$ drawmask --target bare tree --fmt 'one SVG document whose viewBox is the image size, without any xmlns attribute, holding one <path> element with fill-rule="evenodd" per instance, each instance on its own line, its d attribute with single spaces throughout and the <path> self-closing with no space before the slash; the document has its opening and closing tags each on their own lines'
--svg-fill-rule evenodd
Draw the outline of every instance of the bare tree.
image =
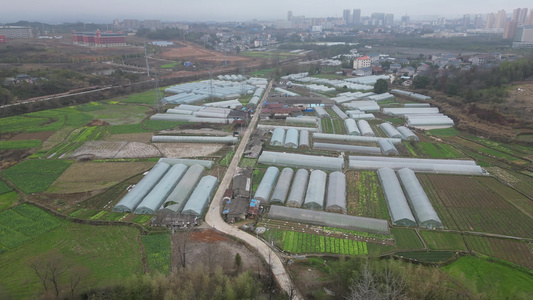
<svg viewBox="0 0 533 300">
<path fill-rule="evenodd" d="M 189 238 L 191 233 L 191 229 L 186 229 L 175 234 L 178 238 L 174 239 L 175 243 L 175 249 L 176 249 L 178 253 L 177 258 L 180 266 L 184 269 L 186 268 L 186 256 L 190 246 L 188 243 Z"/>
<path fill-rule="evenodd" d="M 202 251 L 203 255 L 203 261 L 210 274 L 214 273 L 216 262 L 220 260 L 221 250 L 217 243 L 209 243 L 204 247 Z"/>
<path fill-rule="evenodd" d="M 69 281 L 69 289 L 71 294 L 71 298 L 74 299 L 75 292 L 79 285 L 84 279 L 88 277 L 91 272 L 91 270 L 83 266 L 76 266 L 70 270 Z"/>
<path fill-rule="evenodd" d="M 64 261 L 64 256 L 56 250 L 52 250 L 47 253 L 36 257 L 30 262 L 30 267 L 39 278 L 46 292 L 52 287 L 56 297 L 59 297 L 60 291 L 60 278 L 62 274 L 66 272 L 68 268 Z"/>
<path fill-rule="evenodd" d="M 388 263 L 381 269 L 370 266 L 368 260 L 365 260 L 359 278 L 355 279 L 350 287 L 350 292 L 346 299 L 350 300 L 369 299 L 367 300 L 382 299 L 405 299 L 406 287 L 405 282 L 400 274 L 394 271 Z"/>
</svg>

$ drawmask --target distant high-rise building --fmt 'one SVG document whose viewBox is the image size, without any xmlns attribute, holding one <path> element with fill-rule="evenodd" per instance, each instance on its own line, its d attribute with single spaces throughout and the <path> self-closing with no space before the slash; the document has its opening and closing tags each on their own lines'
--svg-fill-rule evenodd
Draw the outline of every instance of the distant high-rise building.
<svg viewBox="0 0 533 300">
<path fill-rule="evenodd" d="M 465 28 L 470 26 L 470 15 L 467 14 L 463 16 L 462 24 L 463 28 L 464 26 Z"/>
<path fill-rule="evenodd" d="M 483 23 L 483 16 L 480 14 L 476 14 L 474 20 L 474 27 L 477 28 L 481 28 Z"/>
<path fill-rule="evenodd" d="M 410 23 L 410 17 L 408 16 L 402 16 L 401 19 L 401 23 L 404 25 L 406 25 Z"/>
<path fill-rule="evenodd" d="M 144 20 L 143 23 L 143 27 L 153 29 L 157 29 L 161 28 L 161 21 L 159 20 Z"/>
<path fill-rule="evenodd" d="M 525 24 L 526 25 L 533 25 L 533 10 L 531 10 L 529 14 L 529 16 L 526 21 Z"/>
<path fill-rule="evenodd" d="M 503 37 L 505 39 L 512 39 L 515 37 L 515 33 L 518 26 L 518 22 L 516 21 L 511 21 L 506 23 L 504 34 Z"/>
<path fill-rule="evenodd" d="M 33 35 L 31 27 L 19 26 L 0 26 L 0 35 L 2 35 L 9 39 L 30 38 L 34 37 L 33 36 Z"/>
<path fill-rule="evenodd" d="M 361 10 L 359 9 L 354 9 L 352 15 L 352 20 L 353 24 L 358 25 L 361 23 Z"/>
<path fill-rule="evenodd" d="M 394 20 L 394 14 L 386 14 L 385 17 L 384 22 L 384 26 L 393 26 Z"/>
<path fill-rule="evenodd" d="M 293 16 L 293 12 L 289 10 L 287 13 L 287 20 L 290 21 L 291 21 Z"/>
<path fill-rule="evenodd" d="M 352 22 L 351 13 L 349 9 L 344 9 L 343 12 L 343 19 L 345 22 L 345 24 L 350 24 Z"/>
<path fill-rule="evenodd" d="M 495 26 L 495 21 L 496 17 L 494 13 L 491 13 L 487 15 L 487 18 L 485 28 L 487 29 L 494 28 Z"/>
<path fill-rule="evenodd" d="M 372 13 L 371 16 L 371 24 L 368 25 L 371 25 L 380 26 L 384 25 L 385 19 L 385 13 Z"/>
<path fill-rule="evenodd" d="M 123 22 L 123 27 L 129 29 L 129 28 L 133 29 L 136 29 L 140 27 L 140 21 L 136 19 L 124 19 Z"/>
<path fill-rule="evenodd" d="M 527 20 L 527 16 L 528 10 L 527 8 L 522 8 L 520 11 L 519 17 L 518 20 L 518 24 L 521 25 L 525 24 Z"/>
<path fill-rule="evenodd" d="M 499 10 L 495 18 L 495 21 L 494 28 L 505 28 L 505 26 L 507 18 L 505 10 Z"/>
</svg>

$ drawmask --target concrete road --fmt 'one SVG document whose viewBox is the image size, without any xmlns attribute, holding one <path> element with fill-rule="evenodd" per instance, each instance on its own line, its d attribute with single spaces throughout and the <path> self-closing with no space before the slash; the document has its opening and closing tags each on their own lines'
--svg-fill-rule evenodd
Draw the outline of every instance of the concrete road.
<svg viewBox="0 0 533 300">
<path fill-rule="evenodd" d="M 222 180 L 206 215 L 206 223 L 210 225 L 215 229 L 232 236 L 236 237 L 257 249 L 258 253 L 263 257 L 266 262 L 270 264 L 274 275 L 278 283 L 289 295 L 292 294 L 294 299 L 303 299 L 296 290 L 287 272 L 283 263 L 278 255 L 266 244 L 254 236 L 224 222 L 221 216 L 221 208 L 224 191 L 229 188 L 236 169 L 247 144 L 259 118 L 259 112 L 264 100 L 268 94 L 272 86 L 272 81 L 267 88 L 246 131 L 243 136 L 234 156 Z"/>
</svg>

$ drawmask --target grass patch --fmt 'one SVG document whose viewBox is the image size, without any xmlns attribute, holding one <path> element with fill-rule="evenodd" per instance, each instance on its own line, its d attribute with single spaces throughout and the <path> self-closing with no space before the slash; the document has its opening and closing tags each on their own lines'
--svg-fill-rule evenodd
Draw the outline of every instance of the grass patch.
<svg viewBox="0 0 533 300">
<path fill-rule="evenodd" d="M 11 141 L 0 141 L 0 150 L 19 149 L 38 148 L 41 146 L 42 142 L 39 140 L 15 140 Z"/>
<path fill-rule="evenodd" d="M 453 278 L 458 281 L 472 291 L 483 296 L 480 298 L 503 299 L 529 299 L 533 292 L 533 276 L 529 273 L 520 270 L 503 264 L 476 257 L 467 256 L 459 258 L 456 262 L 441 268 Z"/>
<path fill-rule="evenodd" d="M 466 248 L 465 244 L 460 234 L 445 232 L 436 232 L 432 231 L 420 230 L 419 232 L 426 243 L 431 250 L 465 250 Z"/>
<path fill-rule="evenodd" d="M 4 171 L 2 175 L 26 193 L 32 193 L 44 191 L 49 186 L 70 166 L 71 162 L 63 160 L 27 160 Z"/>
<path fill-rule="evenodd" d="M 154 131 L 158 131 L 163 130 L 175 128 L 181 124 L 185 124 L 184 122 L 168 121 L 163 121 L 155 120 L 157 121 L 146 119 L 143 123 L 144 127 L 145 127 Z"/>
<path fill-rule="evenodd" d="M 155 272 L 157 271 L 164 274 L 168 274 L 169 272 L 171 250 L 170 235 L 168 234 L 158 234 L 156 235 L 141 236 L 141 240 L 144 245 L 146 251 L 148 263 L 150 271 Z"/>
<path fill-rule="evenodd" d="M 176 62 L 172 62 L 174 63 L 165 64 L 160 66 L 160 68 L 166 69 L 170 69 L 175 67 L 178 63 Z"/>
<path fill-rule="evenodd" d="M 2 210 L 6 209 L 10 207 L 16 202 L 18 198 L 18 194 L 14 191 L 13 191 L 1 194 L 0 195 L 0 210 Z M 1 253 L 1 249 L 0 251 Z"/>
<path fill-rule="evenodd" d="M 419 152 L 432 158 L 455 158 L 461 157 L 465 156 L 452 146 L 448 144 L 438 143 L 419 142 L 415 144 L 419 151 Z"/>
<path fill-rule="evenodd" d="M 1 118 L 0 121 L 0 132 L 3 133 L 17 132 L 26 131 L 33 128 L 39 127 L 46 123 L 50 121 L 50 119 L 44 118 L 34 117 L 36 118 L 31 118 L 23 116 L 11 116 L 13 117 Z"/>
<path fill-rule="evenodd" d="M 239 163 L 239 166 L 242 167 L 249 167 L 253 168 L 255 165 L 257 161 L 257 159 L 246 158 L 242 158 Z"/>
<path fill-rule="evenodd" d="M 126 103 L 133 103 L 150 104 L 150 105 L 154 104 L 155 97 L 154 96 L 154 90 L 150 90 L 145 92 L 129 95 L 124 98 L 120 98 L 112 99 L 119 102 Z M 163 93 L 164 95 L 164 90 L 160 89 L 162 95 Z"/>
<path fill-rule="evenodd" d="M 417 261 L 433 263 L 442 262 L 447 260 L 453 257 L 454 253 L 453 252 L 443 251 L 435 252 L 437 251 L 432 251 L 428 252 L 400 252 L 396 253 L 396 255 L 401 256 L 405 258 L 408 258 L 413 259 Z"/>
<path fill-rule="evenodd" d="M 0 181 L 0 182 L 0 195 L 11 191 L 14 190 L 5 183 L 6 182 Z"/>
<path fill-rule="evenodd" d="M 460 132 L 456 129 L 453 127 L 449 128 L 433 129 L 428 131 L 431 135 L 440 136 L 457 136 Z"/>
<path fill-rule="evenodd" d="M 270 74 L 275 72 L 276 69 L 275 68 L 271 68 L 269 69 L 264 69 L 256 71 L 251 72 L 251 76 L 256 77 L 265 77 Z"/>
<path fill-rule="evenodd" d="M 395 237 L 397 249 L 423 249 L 424 247 L 417 234 L 413 229 L 395 228 L 391 228 L 391 232 Z"/>
</svg>

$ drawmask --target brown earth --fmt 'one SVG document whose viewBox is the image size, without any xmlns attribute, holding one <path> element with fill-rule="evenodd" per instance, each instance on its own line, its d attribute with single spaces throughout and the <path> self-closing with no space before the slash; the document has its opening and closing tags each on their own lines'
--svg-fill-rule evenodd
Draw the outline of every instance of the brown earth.
<svg viewBox="0 0 533 300">
<path fill-rule="evenodd" d="M 29 132 L 21 133 L 17 134 L 9 139 L 10 140 L 40 140 L 43 142 L 46 140 L 56 132 L 50 131 L 52 132 Z"/>
<path fill-rule="evenodd" d="M 160 157 L 161 155 L 157 148 L 149 144 L 138 142 L 114 141 L 88 141 L 68 157 L 74 158 L 91 156 L 97 158 L 135 158 Z"/>
<path fill-rule="evenodd" d="M 251 59 L 246 57 L 235 56 L 229 55 L 211 50 L 206 49 L 195 44 L 190 42 L 179 42 L 183 46 L 181 47 L 165 48 L 160 56 L 166 59 L 179 59 L 192 60 L 212 62 L 224 62 L 222 61 L 242 62 L 251 61 Z"/>
<path fill-rule="evenodd" d="M 106 138 L 107 141 L 120 141 L 150 143 L 153 135 L 153 133 L 129 133 L 125 134 L 114 134 Z"/>
<path fill-rule="evenodd" d="M 221 144 L 210 144 L 188 143 L 153 143 L 154 146 L 162 153 L 164 157 L 176 158 L 197 157 L 203 157 L 211 155 L 215 153 L 225 146 Z"/>
</svg>

